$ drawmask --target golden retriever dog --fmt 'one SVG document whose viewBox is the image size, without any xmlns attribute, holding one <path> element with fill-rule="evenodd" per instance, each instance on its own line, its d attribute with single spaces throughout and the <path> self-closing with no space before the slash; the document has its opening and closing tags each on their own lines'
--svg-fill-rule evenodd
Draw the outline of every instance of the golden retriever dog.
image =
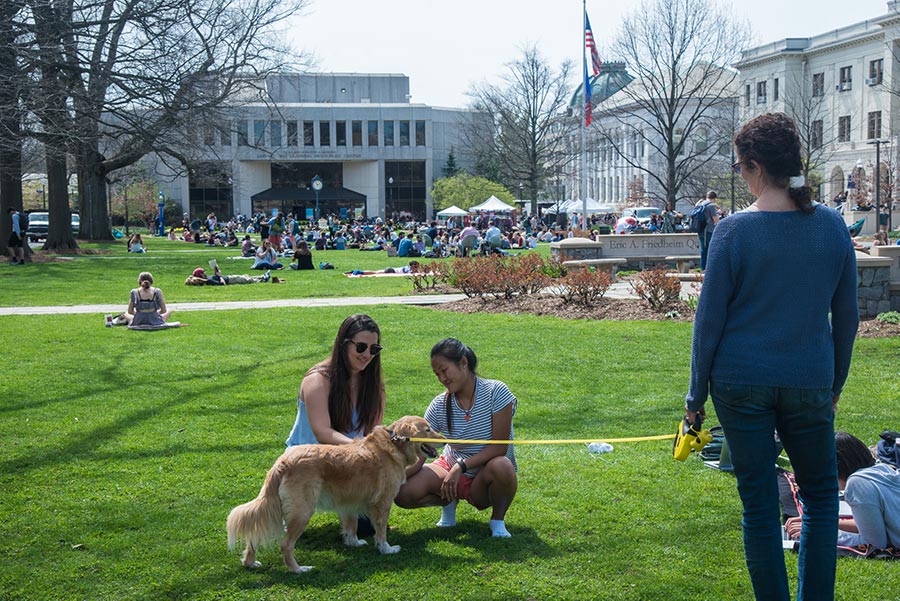
<svg viewBox="0 0 900 601">
<path fill-rule="evenodd" d="M 246 568 L 260 566 L 255 560 L 256 550 L 285 532 L 280 546 L 285 564 L 290 571 L 300 573 L 310 570 L 312 566 L 300 566 L 294 556 L 294 546 L 316 509 L 336 511 L 341 519 L 344 544 L 353 547 L 367 544 L 356 536 L 358 514 L 368 515 L 374 525 L 376 549 L 383 554 L 397 553 L 401 547 L 389 545 L 386 539 L 387 522 L 393 499 L 406 479 L 405 470 L 423 456 L 437 457 L 437 450 L 429 444 L 409 442 L 408 438 L 445 438 L 431 429 L 427 421 L 421 417 L 405 416 L 386 428 L 378 426 L 366 437 L 345 445 L 299 445 L 287 449 L 268 472 L 258 498 L 232 509 L 227 520 L 228 546 L 233 550 L 239 538 L 247 542 L 241 561 Z"/>
</svg>

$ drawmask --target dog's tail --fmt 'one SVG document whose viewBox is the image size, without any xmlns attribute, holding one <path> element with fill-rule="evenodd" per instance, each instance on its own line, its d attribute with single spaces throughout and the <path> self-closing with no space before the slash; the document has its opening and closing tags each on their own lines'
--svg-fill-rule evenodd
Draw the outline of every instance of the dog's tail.
<svg viewBox="0 0 900 601">
<path fill-rule="evenodd" d="M 235 507 L 228 516 L 226 525 L 228 537 L 228 548 L 233 550 L 239 538 L 243 539 L 251 547 L 255 549 L 278 537 L 283 530 L 283 515 L 281 501 L 278 492 L 283 474 L 282 463 L 278 462 L 269 471 L 258 497 L 250 502 Z"/>
</svg>

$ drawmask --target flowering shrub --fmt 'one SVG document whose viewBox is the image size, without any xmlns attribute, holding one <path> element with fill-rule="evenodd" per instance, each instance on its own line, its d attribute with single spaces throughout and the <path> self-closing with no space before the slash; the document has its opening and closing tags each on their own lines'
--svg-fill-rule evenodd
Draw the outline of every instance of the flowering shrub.
<svg viewBox="0 0 900 601">
<path fill-rule="evenodd" d="M 604 296 L 612 282 L 612 276 L 607 271 L 590 269 L 577 269 L 567 274 L 563 280 L 564 287 L 561 293 L 562 300 L 567 303 L 572 302 L 589 306 Z"/>
<path fill-rule="evenodd" d="M 488 257 L 460 258 L 453 260 L 447 280 L 450 284 L 459 289 L 468 297 L 501 297 L 509 299 L 519 294 L 535 294 L 550 283 L 550 279 L 544 271 L 547 262 L 534 253 L 518 257 L 508 257 L 493 255 Z"/>
<path fill-rule="evenodd" d="M 650 305 L 653 310 L 660 311 L 678 302 L 680 297 L 681 283 L 678 278 L 668 276 L 665 267 L 658 267 L 653 269 L 641 271 L 637 276 L 637 280 L 632 282 L 632 287 L 636 294 Z"/>
<path fill-rule="evenodd" d="M 444 262 L 433 261 L 428 264 L 421 264 L 418 271 L 412 274 L 411 279 L 415 291 L 424 291 L 435 288 L 439 284 L 446 282 L 449 275 L 449 266 Z"/>
</svg>

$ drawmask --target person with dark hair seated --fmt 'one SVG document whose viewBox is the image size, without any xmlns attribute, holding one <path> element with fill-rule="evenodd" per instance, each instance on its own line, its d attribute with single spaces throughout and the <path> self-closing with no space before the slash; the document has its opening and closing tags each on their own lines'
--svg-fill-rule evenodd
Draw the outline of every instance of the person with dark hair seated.
<svg viewBox="0 0 900 601">
<path fill-rule="evenodd" d="M 314 270 L 311 251 L 309 249 L 308 243 L 302 240 L 298 242 L 297 249 L 294 253 L 292 260 L 289 266 L 291 270 Z"/>
<path fill-rule="evenodd" d="M 865 444 L 853 435 L 837 430 L 835 437 L 839 489 L 844 490 L 844 499 L 851 509 L 853 518 L 839 520 L 838 545 L 845 546 L 870 545 L 880 549 L 891 547 L 900 549 L 900 471 L 889 464 L 876 462 L 874 456 Z M 793 537 L 799 537 L 802 518 L 789 518 L 785 525 L 787 532 Z"/>
</svg>

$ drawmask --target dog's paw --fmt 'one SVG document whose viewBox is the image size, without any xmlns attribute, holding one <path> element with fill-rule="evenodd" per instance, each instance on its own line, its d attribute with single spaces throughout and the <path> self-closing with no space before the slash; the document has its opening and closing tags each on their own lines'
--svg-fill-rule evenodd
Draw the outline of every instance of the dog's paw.
<svg viewBox="0 0 900 601">
<path fill-rule="evenodd" d="M 254 569 L 261 568 L 262 564 L 258 561 L 254 561 L 250 564 L 243 564 L 245 568 L 250 569 Z"/>
<path fill-rule="evenodd" d="M 401 548 L 398 544 L 393 546 L 386 541 L 384 542 L 378 543 L 377 548 L 380 553 L 385 554 L 395 554 L 399 552 Z"/>
<path fill-rule="evenodd" d="M 367 545 L 367 541 L 359 539 L 354 535 L 344 535 L 344 545 L 351 547 L 358 547 L 362 546 Z"/>
<path fill-rule="evenodd" d="M 293 573 L 300 574 L 308 572 L 312 570 L 314 566 L 298 566 L 297 569 L 293 570 Z"/>
</svg>

